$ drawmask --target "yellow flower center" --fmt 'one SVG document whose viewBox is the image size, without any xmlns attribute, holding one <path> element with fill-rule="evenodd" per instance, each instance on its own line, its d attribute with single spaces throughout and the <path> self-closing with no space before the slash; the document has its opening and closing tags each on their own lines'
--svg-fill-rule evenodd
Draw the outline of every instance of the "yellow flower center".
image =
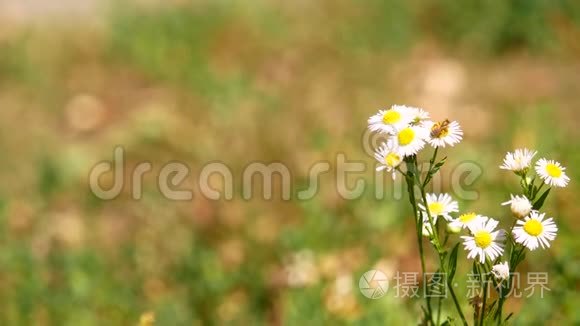
<svg viewBox="0 0 580 326">
<path fill-rule="evenodd" d="M 526 233 L 530 235 L 535 237 L 541 234 L 543 230 L 543 226 L 539 221 L 534 219 L 531 219 L 526 222 L 525 223 L 523 227 Z"/>
<path fill-rule="evenodd" d="M 415 137 L 415 133 L 413 129 L 411 128 L 406 128 L 402 130 L 401 130 L 398 135 L 398 140 L 399 144 L 404 146 L 409 144 L 413 141 Z"/>
<path fill-rule="evenodd" d="M 483 249 L 487 248 L 492 242 L 492 237 L 490 233 L 486 231 L 479 231 L 474 234 L 474 239 L 477 246 Z"/>
<path fill-rule="evenodd" d="M 443 204 L 442 204 L 438 202 L 433 202 L 428 205 L 429 209 L 429 213 L 430 212 L 432 216 L 437 216 L 442 214 L 443 210 Z"/>
<path fill-rule="evenodd" d="M 548 174 L 549 175 L 554 178 L 557 178 L 561 176 L 562 172 L 561 168 L 554 164 L 550 163 L 548 164 L 547 164 L 545 169 Z"/>
<path fill-rule="evenodd" d="M 385 162 L 387 166 L 393 167 L 398 166 L 401 160 L 400 156 L 398 154 L 394 153 L 389 153 L 385 158 Z"/>
<path fill-rule="evenodd" d="M 394 110 L 389 110 L 385 112 L 383 116 L 383 122 L 386 124 L 394 124 L 400 121 L 401 117 L 401 114 L 398 112 Z"/>
<path fill-rule="evenodd" d="M 474 213 L 467 213 L 459 216 L 459 220 L 463 223 L 467 223 L 473 220 L 477 215 Z"/>
</svg>

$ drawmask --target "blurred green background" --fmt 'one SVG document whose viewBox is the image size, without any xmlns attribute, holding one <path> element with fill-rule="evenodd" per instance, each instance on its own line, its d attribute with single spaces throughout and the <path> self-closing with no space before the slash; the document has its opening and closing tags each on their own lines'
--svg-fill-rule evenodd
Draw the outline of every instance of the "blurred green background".
<svg viewBox="0 0 580 326">
<path fill-rule="evenodd" d="M 142 314 L 153 313 L 157 325 L 319 325 L 324 324 L 405 325 L 418 323 L 420 300 L 395 298 L 392 291 L 380 300 L 367 300 L 358 290 L 358 277 L 373 267 L 388 273 L 420 271 L 411 212 L 405 199 L 374 199 L 373 159 L 362 149 L 366 119 L 378 109 L 396 103 L 424 107 L 437 119 L 450 118 L 462 123 L 466 140 L 453 149 L 445 149 L 451 160 L 443 170 L 443 190 L 450 191 L 445 177 L 459 161 L 472 160 L 483 168 L 483 174 L 473 186 L 480 194 L 478 201 L 460 201 L 460 210 L 476 210 L 510 224 L 508 212 L 498 204 L 519 190 L 516 178 L 498 169 L 505 152 L 524 145 L 567 165 L 572 184 L 551 194 L 545 209 L 561 229 L 551 249 L 530 254 L 521 271 L 549 272 L 549 292 L 543 297 L 511 299 L 506 309 L 517 313 L 514 324 L 580 324 L 578 222 L 579 208 L 573 204 L 580 194 L 576 181 L 580 173 L 580 3 L 572 0 L 457 1 L 445 0 L 232 1 L 218 0 L 60 1 L 16 0 L 0 2 L 0 275 L 0 325 L 137 325 Z M 192 201 L 176 202 L 161 197 L 153 172 L 145 176 L 144 197 L 138 201 L 131 199 L 129 186 L 116 200 L 103 201 L 90 194 L 88 172 L 99 161 L 111 159 L 116 144 L 126 148 L 127 171 L 140 161 L 151 161 L 157 171 L 166 162 L 177 160 L 187 163 L 193 172 L 181 188 L 198 189 L 196 176 L 205 163 L 219 159 L 234 171 L 236 187 L 233 201 L 211 201 L 196 193 Z M 243 168 L 252 161 L 281 161 L 292 170 L 295 189 L 307 184 L 309 167 L 321 159 L 334 162 L 337 152 L 370 165 L 360 176 L 369 182 L 361 198 L 347 201 L 338 195 L 332 173 L 321 176 L 320 192 L 312 200 L 242 200 L 239 184 Z M 464 286 L 457 290 L 469 315 Z M 471 268 L 461 252 L 462 273 Z M 211 180 L 214 187 L 224 187 L 219 178 Z M 444 306 L 444 312 L 454 316 L 452 306 Z"/>
</svg>

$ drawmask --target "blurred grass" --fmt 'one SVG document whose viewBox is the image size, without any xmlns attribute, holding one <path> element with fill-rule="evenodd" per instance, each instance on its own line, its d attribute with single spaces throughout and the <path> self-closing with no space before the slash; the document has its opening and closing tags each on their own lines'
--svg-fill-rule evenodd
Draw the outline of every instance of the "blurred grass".
<svg viewBox="0 0 580 326">
<path fill-rule="evenodd" d="M 486 169 L 476 185 L 481 200 L 460 205 L 502 218 L 506 213 L 499 205 L 518 185 L 496 169 L 504 152 L 518 146 L 533 147 L 568 166 L 572 184 L 549 199 L 547 211 L 557 219 L 561 231 L 553 249 L 530 255 L 527 271 L 549 271 L 552 291 L 545 299 L 514 300 L 508 309 L 519 312 L 515 323 L 524 325 L 539 320 L 568 324 L 579 323 L 577 290 L 580 273 L 575 218 L 580 160 L 578 134 L 580 8 L 574 1 L 365 1 L 344 0 L 315 2 L 221 1 L 120 2 L 83 26 L 50 21 L 25 23 L 3 20 L 0 31 L 0 160 L 4 168 L 0 173 L 0 325 L 135 325 L 143 312 L 154 311 L 158 325 L 229 324 L 407 324 L 417 322 L 418 302 L 387 297 L 381 300 L 366 300 L 358 291 L 358 276 L 373 267 L 405 271 L 419 269 L 406 202 L 374 199 L 370 187 L 359 200 L 345 201 L 334 192 L 332 175 L 322 176 L 320 193 L 311 201 L 242 201 L 239 188 L 232 202 L 212 202 L 197 195 L 191 203 L 177 203 L 162 199 L 151 176 L 146 176 L 144 199 L 135 203 L 127 192 L 113 202 L 101 202 L 88 193 L 87 176 L 92 164 L 111 157 L 114 144 L 127 147 L 128 168 L 143 160 L 151 160 L 157 170 L 166 161 L 181 160 L 191 165 L 193 177 L 205 162 L 218 159 L 227 163 L 238 175 L 250 160 L 280 160 L 290 165 L 298 185 L 306 185 L 309 166 L 319 159 L 332 161 L 339 151 L 350 159 L 371 162 L 359 144 L 367 116 L 379 107 L 393 103 L 421 104 L 437 118 L 457 118 L 465 128 L 466 141 L 451 151 L 450 169 L 458 161 L 473 160 Z M 304 282 L 289 288 L 286 277 L 289 268 L 297 268 Z M 338 283 L 342 275 L 351 279 L 351 290 Z M 371 173 L 362 176 L 374 186 Z"/>
</svg>

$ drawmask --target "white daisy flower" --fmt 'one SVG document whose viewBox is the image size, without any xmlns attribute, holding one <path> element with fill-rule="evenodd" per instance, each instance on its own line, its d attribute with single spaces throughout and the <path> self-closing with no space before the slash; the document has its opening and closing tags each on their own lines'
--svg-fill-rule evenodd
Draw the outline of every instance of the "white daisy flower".
<svg viewBox="0 0 580 326">
<path fill-rule="evenodd" d="M 533 158 L 537 152 L 526 148 L 522 149 L 516 149 L 513 153 L 509 152 L 506 155 L 503 161 L 503 165 L 500 166 L 500 169 L 509 170 L 519 173 L 527 172 L 527 170 L 530 166 Z"/>
<path fill-rule="evenodd" d="M 426 127 L 429 131 L 429 136 L 428 141 L 431 146 L 436 147 L 444 147 L 447 145 L 453 146 L 458 143 L 462 140 L 463 132 L 458 122 L 456 121 L 449 122 L 446 118 L 444 121 L 435 123 L 435 122 L 430 121 L 426 123 Z"/>
<path fill-rule="evenodd" d="M 434 217 L 442 216 L 448 221 L 452 220 L 452 218 L 449 214 L 453 212 L 458 212 L 458 205 L 457 201 L 453 201 L 452 197 L 448 194 L 439 194 L 439 196 L 431 193 L 426 195 L 427 205 L 428 206 L 430 215 Z M 419 204 L 420 209 L 426 214 L 426 208 L 423 204 Z"/>
<path fill-rule="evenodd" d="M 501 204 L 501 205 L 505 206 L 506 205 L 510 205 L 510 210 L 511 208 L 512 213 L 515 217 L 520 219 L 528 215 L 531 211 L 533 206 L 531 202 L 524 196 L 518 196 L 510 195 L 511 199 Z"/>
<path fill-rule="evenodd" d="M 504 263 L 500 263 L 493 266 L 491 272 L 497 280 L 501 280 L 501 281 L 505 280 L 509 278 L 510 274 L 509 266 L 507 262 L 502 262 Z"/>
<path fill-rule="evenodd" d="M 480 220 L 472 226 L 470 228 L 472 236 L 462 236 L 464 248 L 468 252 L 467 259 L 475 259 L 478 255 L 480 264 L 484 264 L 487 256 L 492 261 L 503 254 L 503 242 L 505 239 L 505 234 L 503 230 L 494 231 L 499 222 L 491 218 L 485 221 Z"/>
<path fill-rule="evenodd" d="M 513 229 L 514 238 L 516 242 L 524 245 L 530 250 L 534 250 L 540 246 L 543 248 L 550 247 L 549 241 L 554 241 L 558 229 L 552 218 L 544 219 L 545 214 L 533 210 L 530 215 L 523 220 L 518 220 L 516 225 Z"/>
<path fill-rule="evenodd" d="M 399 166 L 402 161 L 402 156 L 393 148 L 395 147 L 388 143 L 383 143 L 377 150 L 375 153 L 375 157 L 380 164 L 376 169 L 377 171 L 381 171 L 386 169 L 387 172 L 392 172 L 392 177 L 394 181 L 396 174 L 396 167 Z"/>
<path fill-rule="evenodd" d="M 413 155 L 419 152 L 425 145 L 425 141 L 428 135 L 428 132 L 426 128 L 419 126 L 408 126 L 401 129 L 396 130 L 394 135 L 390 139 L 397 148 L 399 153 L 404 157 Z"/>
<path fill-rule="evenodd" d="M 565 172 L 566 168 L 560 165 L 560 163 L 553 160 L 547 160 L 543 158 L 536 163 L 535 170 L 538 175 L 542 178 L 544 182 L 550 186 L 561 187 L 566 187 L 570 180 L 570 179 Z"/>
<path fill-rule="evenodd" d="M 412 110 L 404 106 L 397 105 L 393 105 L 390 109 L 386 110 L 379 110 L 379 112 L 368 119 L 369 129 L 372 131 L 378 131 L 388 133 L 393 133 L 408 126 L 412 119 Z"/>
<path fill-rule="evenodd" d="M 449 223 L 450 227 L 462 229 L 464 228 L 468 228 L 479 222 L 481 220 L 485 220 L 489 219 L 485 216 L 479 215 L 475 213 L 471 212 L 470 213 L 466 213 L 462 214 L 456 219 L 453 220 Z"/>
<path fill-rule="evenodd" d="M 411 120 L 410 124 L 413 125 L 422 125 L 429 120 L 430 116 L 430 114 L 426 111 L 420 108 L 410 107 L 409 108 L 411 111 Z"/>
</svg>

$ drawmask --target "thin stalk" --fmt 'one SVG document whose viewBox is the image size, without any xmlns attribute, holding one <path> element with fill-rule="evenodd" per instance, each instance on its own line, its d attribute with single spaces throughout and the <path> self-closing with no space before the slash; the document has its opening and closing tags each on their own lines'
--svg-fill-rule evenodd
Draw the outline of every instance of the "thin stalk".
<svg viewBox="0 0 580 326">
<path fill-rule="evenodd" d="M 510 229 L 507 235 L 511 243 L 510 250 L 509 266 L 510 270 L 510 275 L 507 280 L 508 280 L 506 287 L 507 292 L 511 287 L 511 273 L 515 271 L 515 266 L 511 263 L 515 260 L 513 260 L 514 249 L 516 245 L 515 240 L 512 235 L 513 228 L 514 228 L 518 220 L 514 220 Z M 501 325 L 503 306 L 505 299 L 504 290 L 502 286 L 499 290 L 498 312 L 497 310 L 496 314 L 497 320 L 497 325 Z"/>
<path fill-rule="evenodd" d="M 520 178 L 521 176 L 521 180 L 520 184 L 525 195 L 527 197 L 531 200 L 531 193 L 527 190 L 529 190 L 529 184 L 527 178 L 527 172 L 523 174 L 519 174 Z"/>
<path fill-rule="evenodd" d="M 435 231 L 436 229 L 433 222 L 429 209 L 426 198 L 426 193 L 424 187 L 419 187 L 423 201 L 430 225 L 431 225 L 433 238 L 433 243 L 436 249 L 440 262 L 440 269 L 445 275 L 446 273 L 443 255 L 443 251 L 440 245 L 438 234 Z M 468 325 L 468 324 L 463 313 L 460 305 L 455 294 L 452 284 L 449 282 L 447 282 L 447 286 L 449 290 L 453 300 L 456 308 L 461 318 L 464 325 Z"/>
<path fill-rule="evenodd" d="M 483 291 L 484 291 L 483 295 L 483 299 L 480 317 L 479 325 L 483 325 L 484 316 L 485 312 L 487 297 L 487 290 L 488 286 L 487 282 L 484 282 L 484 284 Z"/>
<path fill-rule="evenodd" d="M 426 269 L 425 265 L 424 252 L 422 237 L 422 226 L 423 222 L 421 218 L 418 213 L 418 208 L 417 201 L 415 195 L 414 189 L 415 185 L 415 179 L 411 175 L 406 174 L 399 170 L 406 178 L 407 185 L 409 197 L 409 200 L 413 210 L 415 223 L 416 227 L 416 232 L 419 251 L 421 264 L 422 275 L 425 275 Z M 416 174 L 416 157 L 413 157 L 410 162 L 407 162 L 407 169 L 410 174 Z M 433 324 L 432 310 L 430 300 L 428 295 L 425 299 L 426 303 L 429 321 Z"/>
<path fill-rule="evenodd" d="M 442 246 L 443 246 L 444 248 L 447 243 L 449 238 L 449 234 L 447 233 L 445 236 Z"/>
<path fill-rule="evenodd" d="M 420 256 L 422 273 L 424 274 L 426 270 L 425 269 L 425 264 L 423 244 L 421 234 L 422 236 L 422 230 L 421 226 L 422 222 L 418 216 L 417 204 L 416 199 L 414 193 L 414 187 L 413 180 L 410 180 L 410 178 L 407 178 L 407 184 L 409 191 L 409 200 L 413 210 L 414 218 L 415 223 L 417 231 L 417 239 Z"/>
<path fill-rule="evenodd" d="M 431 158 L 429 163 L 428 174 L 431 173 L 431 170 L 433 166 L 437 156 L 438 152 L 438 147 L 436 147 L 433 153 L 432 158 Z M 426 177 L 422 185 L 424 188 L 427 184 L 427 179 Z"/>
<path fill-rule="evenodd" d="M 533 197 L 529 199 L 532 201 L 533 201 L 537 195 L 541 190 L 544 186 L 545 185 L 545 181 L 542 181 L 542 182 L 538 188 L 533 192 L 532 196 Z"/>
<path fill-rule="evenodd" d="M 441 309 L 442 299 L 440 296 L 438 299 L 437 317 L 437 321 L 436 325 L 440 325 Z"/>
<path fill-rule="evenodd" d="M 451 284 L 448 283 L 448 287 L 456 308 L 461 318 L 464 325 L 467 326 L 468 324 L 462 311 L 460 305 L 458 301 L 455 293 Z"/>
<path fill-rule="evenodd" d="M 517 254 L 515 261 L 517 262 L 522 254 L 525 248 L 526 247 L 522 245 L 521 249 L 520 250 Z M 517 267 L 517 264 L 515 264 L 514 269 L 515 272 L 515 268 Z"/>
<path fill-rule="evenodd" d="M 501 294 L 500 299 L 500 300 L 498 308 L 498 316 L 497 323 L 496 325 L 500 326 L 501 324 L 502 319 L 503 301 L 503 294 Z"/>
<path fill-rule="evenodd" d="M 429 175 L 437 157 L 437 152 L 439 151 L 439 147 L 435 147 L 435 150 L 433 151 L 433 155 L 429 161 L 429 168 L 427 171 L 427 175 Z M 442 301 L 440 297 L 437 303 L 437 325 L 439 325 L 441 321 L 441 305 Z M 422 184 L 422 188 L 425 188 L 427 186 L 428 180 L 426 176 L 425 179 Z M 444 248 L 447 243 L 448 238 L 449 240 L 449 234 L 447 234 L 443 243 Z M 433 232 L 437 232 L 438 236 L 439 234 L 438 224 L 437 226 L 437 230 L 433 230 Z M 421 184 L 420 180 L 418 184 Z M 425 205 L 427 205 L 427 202 L 425 202 Z M 426 208 L 427 211 L 430 208 Z M 431 220 L 430 216 L 429 219 Z"/>
<path fill-rule="evenodd" d="M 447 287 L 450 293 L 457 311 L 464 325 L 467 326 L 468 324 L 463 313 L 452 285 L 449 281 L 445 283 L 447 283 Z M 444 259 L 442 255 L 440 254 L 439 253 L 440 268 L 442 272 L 446 275 L 447 271 L 445 269 Z"/>
<path fill-rule="evenodd" d="M 513 240 L 512 245 L 510 252 L 510 258 L 509 262 L 510 266 L 510 275 L 508 278 L 508 283 L 506 287 L 507 294 L 511 288 L 513 284 L 512 279 L 513 281 L 513 274 L 519 264 L 513 262 L 517 262 L 525 249 L 525 246 L 522 245 L 518 252 L 516 248 L 517 244 Z M 500 298 L 498 304 L 498 311 L 496 315 L 498 319 L 497 321 L 497 325 L 500 325 L 502 320 L 503 305 L 505 302 L 505 297 L 503 289 L 501 289 L 500 294 Z M 512 228 L 513 230 L 513 225 Z"/>
<path fill-rule="evenodd" d="M 434 224 L 433 219 L 430 212 L 426 197 L 426 193 L 424 188 L 423 187 L 419 187 L 421 193 L 421 197 L 426 211 L 429 223 L 431 227 L 432 232 L 431 233 L 434 239 L 433 243 L 435 246 L 439 255 L 441 255 L 442 251 L 441 244 L 440 246 L 439 236 L 437 232 L 436 233 L 436 228 Z"/>
<path fill-rule="evenodd" d="M 485 275 L 486 274 L 480 272 L 480 276 L 482 280 L 483 284 L 482 283 L 483 292 L 484 290 L 483 297 L 482 306 L 480 316 L 479 325 L 482 326 L 484 318 L 486 305 L 488 284 L 486 280 L 484 279 Z M 482 265 L 482 268 L 485 273 L 486 269 L 484 265 Z"/>
<path fill-rule="evenodd" d="M 497 319 L 497 324 L 495 325 L 501 325 L 502 317 L 503 301 L 505 300 L 504 293 L 504 287 L 503 282 L 506 281 L 507 283 L 505 287 L 505 288 L 509 288 L 509 276 L 507 280 L 502 280 L 498 282 L 492 277 L 491 279 L 494 287 L 498 292 L 499 297 L 498 302 L 498 308 L 495 314 L 494 319 Z M 486 265 L 488 273 L 492 270 L 492 265 L 490 261 L 486 259 Z"/>
</svg>

